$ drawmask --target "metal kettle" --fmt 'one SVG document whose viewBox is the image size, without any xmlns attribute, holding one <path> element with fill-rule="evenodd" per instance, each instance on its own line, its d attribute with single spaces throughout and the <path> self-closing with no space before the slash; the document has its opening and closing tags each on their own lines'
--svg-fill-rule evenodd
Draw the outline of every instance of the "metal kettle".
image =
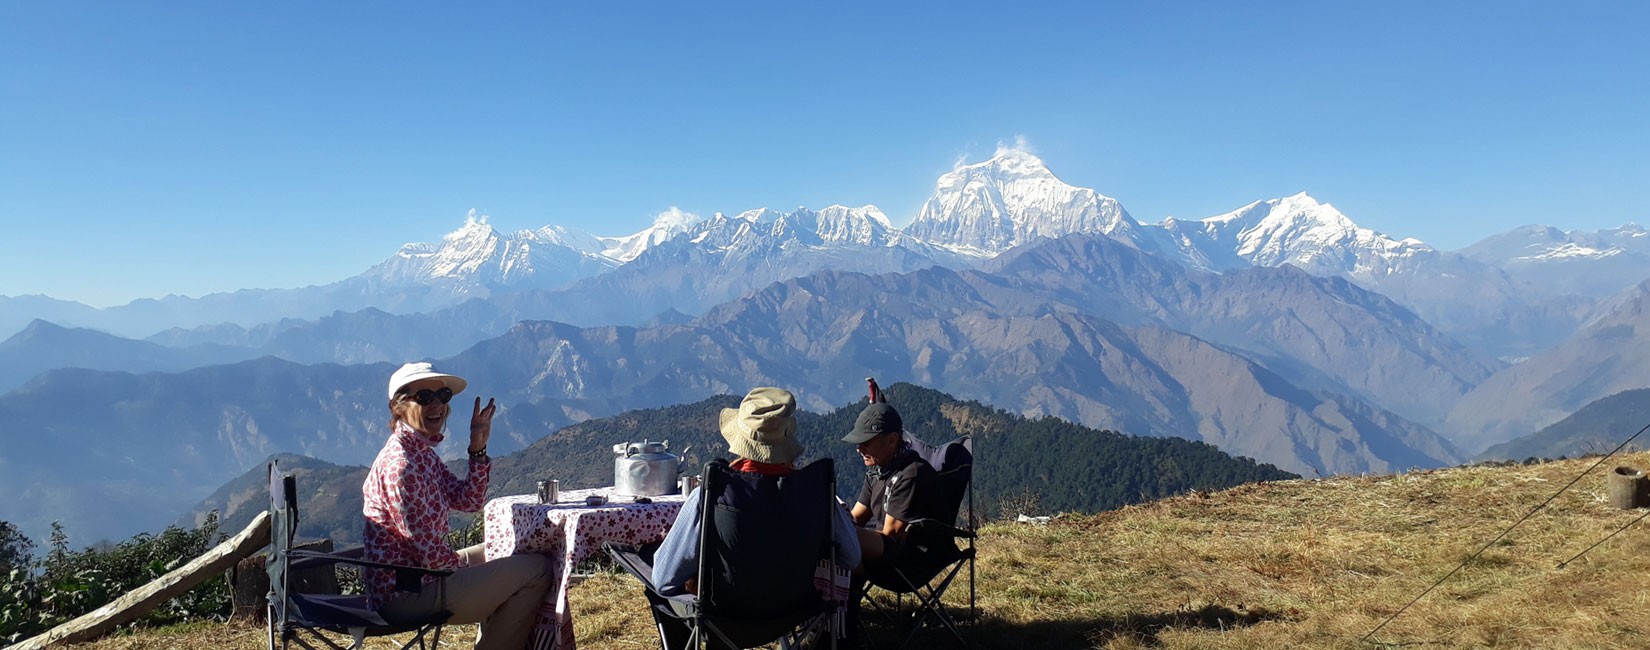
<svg viewBox="0 0 1650 650">
<path fill-rule="evenodd" d="M 644 440 L 640 443 L 622 443 L 614 445 L 614 486 L 619 494 L 638 496 L 659 496 L 675 494 L 678 489 L 677 480 L 686 463 L 685 457 L 668 452 L 668 442 L 653 442 Z"/>
</svg>

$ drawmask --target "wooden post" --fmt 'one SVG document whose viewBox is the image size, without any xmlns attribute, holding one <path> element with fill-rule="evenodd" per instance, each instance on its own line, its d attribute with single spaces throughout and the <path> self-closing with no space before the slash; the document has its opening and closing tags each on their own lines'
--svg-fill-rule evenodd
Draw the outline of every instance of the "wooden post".
<svg viewBox="0 0 1650 650">
<path fill-rule="evenodd" d="M 106 634 L 120 625 L 137 619 L 155 607 L 188 591 L 211 578 L 222 574 L 241 559 L 250 555 L 270 543 L 270 517 L 268 512 L 262 512 L 241 532 L 203 555 L 106 605 L 11 647 L 10 650 L 37 650 L 53 645 L 64 645 L 87 642 Z"/>
<path fill-rule="evenodd" d="M 231 619 L 261 623 L 265 621 L 267 613 L 267 595 L 270 589 L 270 582 L 266 567 L 267 555 L 259 554 L 242 559 L 230 570 L 229 577 L 232 607 Z M 296 571 L 291 576 L 291 586 L 296 592 L 310 594 L 338 594 L 340 590 L 334 565 L 329 564 Z M 297 545 L 294 549 L 330 553 L 334 549 L 331 539 L 322 539 Z"/>
<path fill-rule="evenodd" d="M 1608 492 L 1610 503 L 1619 509 L 1632 509 L 1650 505 L 1650 482 L 1641 471 L 1628 467 L 1618 467 L 1608 475 Z"/>
</svg>

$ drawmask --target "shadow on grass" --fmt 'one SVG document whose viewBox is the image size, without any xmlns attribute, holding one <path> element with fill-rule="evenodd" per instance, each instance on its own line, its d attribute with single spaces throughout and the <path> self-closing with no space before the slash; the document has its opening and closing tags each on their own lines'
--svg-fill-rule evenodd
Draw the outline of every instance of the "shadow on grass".
<svg viewBox="0 0 1650 650">
<path fill-rule="evenodd" d="M 1211 604 L 1197 608 L 1150 614 L 1134 614 L 1122 617 L 1104 617 L 1023 622 L 1009 622 L 984 614 L 977 622 L 957 621 L 963 634 L 972 648 L 1098 648 L 1117 640 L 1130 640 L 1140 645 L 1151 647 L 1162 645 L 1158 635 L 1168 629 L 1195 629 L 1226 630 L 1246 627 L 1265 621 L 1286 619 L 1286 614 L 1262 609 L 1237 609 Z M 909 648 L 952 648 L 961 646 L 945 630 L 932 627 L 916 633 Z M 866 631 L 874 648 L 895 648 L 905 639 L 909 628 L 900 629 L 885 625 L 872 625 Z"/>
</svg>

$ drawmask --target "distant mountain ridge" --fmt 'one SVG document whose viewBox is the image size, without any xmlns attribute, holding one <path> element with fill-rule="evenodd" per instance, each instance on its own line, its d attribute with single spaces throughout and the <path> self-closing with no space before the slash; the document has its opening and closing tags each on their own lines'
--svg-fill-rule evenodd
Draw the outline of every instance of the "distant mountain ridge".
<svg viewBox="0 0 1650 650">
<path fill-rule="evenodd" d="M 1295 265 L 1317 275 L 1340 275 L 1402 303 L 1437 327 L 1476 348 L 1499 356 L 1524 356 L 1557 343 L 1590 316 L 1590 301 L 1650 276 L 1650 252 L 1637 225 L 1596 233 L 1540 231 L 1549 253 L 1509 255 L 1510 244 L 1535 237 L 1525 228 L 1469 247 L 1470 255 L 1443 253 L 1413 239 L 1393 239 L 1362 227 L 1306 194 L 1255 202 L 1232 212 L 1196 221 L 1169 219 L 1157 225 L 1138 223 L 1116 199 L 1061 181 L 1032 153 L 1007 147 L 985 162 L 959 166 L 941 177 L 915 220 L 902 231 L 874 206 L 779 212 L 763 209 L 702 219 L 674 210 L 640 232 L 615 238 L 554 226 L 504 235 L 472 211 L 461 228 L 434 244 L 413 243 L 363 274 L 325 286 L 143 301 L 105 310 L 16 298 L 0 299 L 18 310 L 0 309 L 0 333 L 39 317 L 64 325 L 92 327 L 132 338 L 170 329 L 233 324 L 246 328 L 287 318 L 311 319 L 370 307 L 396 314 L 436 311 L 476 298 L 496 299 L 511 292 L 558 290 L 588 281 L 587 288 L 636 292 L 619 308 L 570 310 L 556 319 L 583 325 L 640 323 L 670 309 L 692 314 L 771 282 L 820 270 L 908 271 L 936 264 L 962 270 L 1017 246 L 1072 234 L 1102 234 L 1135 248 L 1196 268 L 1224 271 L 1251 266 Z M 676 284 L 654 277 L 668 272 L 695 276 Z M 755 273 L 749 282 L 714 279 Z M 1597 255 L 1557 253 L 1585 248 Z"/>
<path fill-rule="evenodd" d="M 122 370 L 134 372 L 171 371 L 238 361 L 257 356 L 252 350 L 211 344 L 199 344 L 186 347 L 170 347 L 154 343 L 126 339 L 84 328 L 66 328 L 37 319 L 16 334 L 0 342 L 0 394 L 22 385 L 32 377 L 49 370 L 63 368 L 82 368 L 102 370 Z"/>
<path fill-rule="evenodd" d="M 912 381 L 1030 415 L 1049 415 L 1132 434 L 1195 439 L 1299 473 L 1382 472 L 1450 464 L 1462 458 L 1454 446 L 1424 426 L 1352 396 L 1352 387 L 1409 410 L 1461 386 L 1483 370 L 1441 338 L 1429 341 L 1403 310 L 1343 281 L 1318 279 L 1293 270 L 1252 270 L 1292 277 L 1263 293 L 1242 289 L 1241 278 L 1192 273 L 1101 236 L 1074 236 L 1039 244 L 1005 262 L 1000 274 L 930 268 L 909 273 L 875 275 L 826 271 L 782 282 L 711 309 L 695 321 L 642 328 L 527 321 L 439 362 L 503 404 L 493 446 L 504 454 L 573 421 L 737 392 L 755 385 L 786 385 L 810 408 L 826 408 L 861 389 L 857 382 L 868 373 L 894 381 Z M 202 484 L 226 481 L 233 470 L 275 452 L 300 453 L 345 463 L 365 463 L 376 451 L 383 427 L 382 382 L 394 365 L 301 365 L 265 358 L 169 375 L 52 371 L 0 402 L 0 415 L 25 442 L 0 449 L 0 465 L 45 455 L 41 442 L 96 450 L 95 480 L 64 485 L 60 468 L 42 464 L 26 472 L 0 473 L 0 487 L 13 493 L 74 495 L 75 503 L 30 502 L 16 519 L 39 523 L 52 512 L 81 512 L 124 479 L 151 484 L 157 496 L 123 507 L 124 516 L 139 517 L 201 494 Z M 1154 267 L 1164 286 L 1183 287 L 1182 295 L 1123 283 L 1111 288 L 1096 278 L 1140 277 Z M 1355 332 L 1363 345 L 1318 358 L 1305 353 L 1320 341 L 1344 339 Z M 347 328 L 367 342 L 399 327 L 395 320 L 430 318 L 385 316 L 390 322 Z M 1425 381 L 1361 374 L 1384 368 L 1431 368 Z M 1300 386 L 1279 372 L 1313 367 L 1319 384 Z M 1111 304 L 1135 312 L 1125 324 L 1098 316 Z M 1261 349 L 1253 328 L 1263 325 L 1282 334 Z M 1237 353 L 1242 346 L 1264 350 L 1265 365 Z M 1116 271 L 1075 270 L 1096 261 L 1120 264 Z M 1226 345 L 1168 328 L 1200 328 Z M 84 528 L 119 525 L 111 519 L 78 523 Z"/>
<path fill-rule="evenodd" d="M 1027 151 L 1008 151 L 942 176 L 917 222 L 900 230 L 876 206 L 754 210 L 705 218 L 673 211 L 632 236 L 602 237 L 555 227 L 501 234 L 476 213 L 438 244 L 411 244 L 365 274 L 323 287 L 175 297 L 100 311 L 39 297 L 0 299 L 0 325 L 21 306 L 134 328 L 178 315 L 197 322 L 229 311 L 249 322 L 163 330 L 141 345 L 82 329 L 48 343 L 43 324 L 0 355 L 26 382 L 0 410 L 18 436 L 96 448 L 97 490 L 132 490 L 132 481 L 170 486 L 158 499 L 180 498 L 229 467 L 269 452 L 328 450 L 341 462 L 370 451 L 382 403 L 367 390 L 393 362 L 434 358 L 496 390 L 508 407 L 499 450 L 520 447 L 567 423 L 772 383 L 796 388 L 810 408 L 828 408 L 867 373 L 924 384 L 1030 415 L 1052 415 L 1132 434 L 1188 437 L 1300 472 L 1379 472 L 1441 465 L 1537 428 L 1611 392 L 1650 385 L 1638 369 L 1634 332 L 1643 308 L 1631 292 L 1600 299 L 1562 283 L 1538 287 L 1543 263 L 1579 264 L 1565 272 L 1611 271 L 1584 288 L 1591 292 L 1634 273 L 1641 230 L 1631 226 L 1599 233 L 1532 232 L 1487 243 L 1468 256 L 1373 232 L 1306 193 L 1258 202 L 1210 219 L 1141 224 L 1114 199 L 1064 182 Z M 183 440 L 193 450 L 177 476 L 157 476 L 140 465 L 174 463 L 161 450 Z M 9 473 L 27 494 L 37 494 L 64 476 L 33 468 Z M 56 501 L 66 507 L 96 501 L 95 490 Z M 77 365 L 113 371 L 178 371 L 173 375 L 62 370 Z M 199 414 L 167 401 L 167 395 L 187 395 Z M 135 516 L 160 506 L 121 502 Z M 1493 357 L 1530 358 L 1511 369 Z M 1583 322 L 1589 327 L 1554 349 Z"/>
<path fill-rule="evenodd" d="M 1459 439 L 1463 447 L 1473 452 L 1532 433 L 1565 417 L 1593 401 L 1622 391 L 1650 387 L 1650 281 L 1646 281 L 1607 302 L 1613 307 L 1562 344 L 1495 375 L 1464 395 L 1448 416 L 1445 425 L 1464 434 Z"/>
<path fill-rule="evenodd" d="M 1521 460 L 1533 457 L 1538 458 L 1574 457 L 1579 455 L 1607 453 L 1650 424 L 1650 388 L 1639 388 L 1614 394 L 1591 402 L 1565 417 L 1533 433 L 1491 446 L 1480 454 L 1480 458 L 1496 460 L 1502 459 Z M 1650 449 L 1650 438 L 1641 435 L 1631 443 L 1634 449 Z"/>
</svg>

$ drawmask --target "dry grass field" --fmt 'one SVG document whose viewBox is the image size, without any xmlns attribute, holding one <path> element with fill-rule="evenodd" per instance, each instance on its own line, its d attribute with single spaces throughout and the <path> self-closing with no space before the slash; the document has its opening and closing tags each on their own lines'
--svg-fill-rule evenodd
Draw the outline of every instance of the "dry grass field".
<svg viewBox="0 0 1650 650">
<path fill-rule="evenodd" d="M 996 524 L 982 531 L 978 583 L 982 618 L 964 630 L 976 648 L 1650 648 L 1650 523 L 1631 527 L 1562 570 L 1555 566 L 1639 516 L 1642 511 L 1615 510 L 1606 501 L 1605 473 L 1617 466 L 1650 467 L 1650 452 L 1612 458 L 1365 643 L 1362 636 L 1595 461 L 1588 459 L 1509 467 L 1469 467 L 1377 477 L 1345 477 L 1248 485 L 1217 493 L 1187 495 L 1091 516 L 1063 516 L 1045 524 Z M 591 650 L 656 648 L 636 583 L 618 575 L 599 575 L 574 587 L 579 647 Z M 260 648 L 264 642 L 263 629 L 233 623 L 141 631 L 110 637 L 84 647 L 105 650 L 148 648 Z M 475 628 L 463 625 L 448 636 L 454 647 L 468 647 Z M 945 647 L 937 636 L 917 647 Z"/>
</svg>

